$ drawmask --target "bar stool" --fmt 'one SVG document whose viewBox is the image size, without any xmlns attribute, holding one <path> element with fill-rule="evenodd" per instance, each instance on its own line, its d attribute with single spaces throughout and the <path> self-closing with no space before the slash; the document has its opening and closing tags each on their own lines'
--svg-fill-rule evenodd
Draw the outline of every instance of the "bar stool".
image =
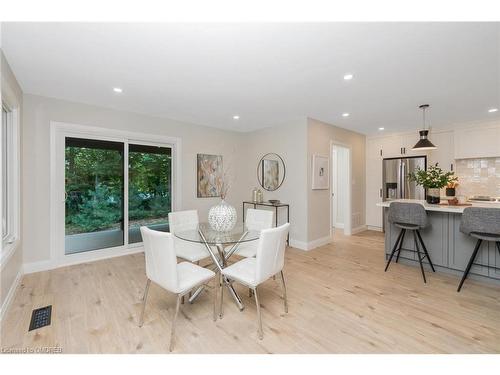
<svg viewBox="0 0 500 375">
<path fill-rule="evenodd" d="M 386 272 L 396 251 L 398 252 L 396 262 L 398 262 L 403 243 L 404 237 L 407 230 L 412 231 L 416 250 L 424 282 L 426 284 L 426 278 L 423 266 L 422 260 L 427 258 L 433 272 L 435 272 L 434 267 L 426 248 L 421 236 L 419 230 L 427 226 L 428 223 L 427 214 L 423 206 L 417 203 L 397 202 L 392 202 L 389 207 L 388 217 L 388 221 L 397 227 L 401 229 L 384 271 Z M 420 249 L 419 242 L 421 244 L 424 255 L 422 256 Z"/>
<path fill-rule="evenodd" d="M 500 254 L 500 209 L 493 208 L 473 207 L 464 208 L 459 230 L 463 233 L 472 237 L 477 238 L 476 244 L 458 287 L 457 292 L 460 292 L 464 282 L 473 264 L 483 240 L 495 242 L 497 248 Z M 488 265 L 480 265 L 484 267 Z"/>
</svg>

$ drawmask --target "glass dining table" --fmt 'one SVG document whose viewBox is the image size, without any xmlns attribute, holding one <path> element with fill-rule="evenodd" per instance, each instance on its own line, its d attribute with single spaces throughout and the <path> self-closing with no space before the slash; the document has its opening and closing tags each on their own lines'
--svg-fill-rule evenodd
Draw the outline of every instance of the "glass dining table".
<svg viewBox="0 0 500 375">
<path fill-rule="evenodd" d="M 176 232 L 175 236 L 182 240 L 195 243 L 200 243 L 204 245 L 209 253 L 215 267 L 214 271 L 218 274 L 220 282 L 224 284 L 240 310 L 245 309 L 241 299 L 233 287 L 232 283 L 226 278 L 222 276 L 221 270 L 226 267 L 228 259 L 235 253 L 241 243 L 255 241 L 259 239 L 260 235 L 260 231 L 250 230 L 243 224 L 239 223 L 230 231 L 224 232 L 219 232 L 212 229 L 208 223 L 200 223 L 197 229 Z M 194 301 L 205 287 L 203 286 L 195 291 L 189 299 L 190 304 Z M 222 317 L 222 309 L 219 316 Z M 216 252 L 213 249 L 215 246 Z"/>
</svg>

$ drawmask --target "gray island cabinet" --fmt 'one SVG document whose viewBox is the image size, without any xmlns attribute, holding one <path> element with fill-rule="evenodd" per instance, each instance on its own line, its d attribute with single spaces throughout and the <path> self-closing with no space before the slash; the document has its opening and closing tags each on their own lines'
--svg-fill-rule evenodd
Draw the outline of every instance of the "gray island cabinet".
<svg viewBox="0 0 500 375">
<path fill-rule="evenodd" d="M 460 232 L 459 228 L 462 214 L 464 207 L 453 207 L 430 205 L 422 201 L 408 200 L 397 200 L 419 203 L 425 207 L 428 215 L 429 225 L 420 231 L 424 242 L 437 272 L 446 272 L 461 276 L 471 256 L 477 240 Z M 472 266 L 469 276 L 476 279 L 488 280 L 500 285 L 500 255 L 494 243 L 485 241 L 484 240 L 474 263 L 491 266 L 487 267 L 478 265 Z M 376 205 L 384 207 L 385 241 L 385 259 L 387 260 L 398 237 L 400 229 L 389 223 L 387 219 L 387 213 L 390 202 L 383 202 Z M 408 264 L 418 265 L 418 261 L 412 233 L 406 233 L 399 261 Z M 430 276 L 430 267 L 426 267 L 427 272 Z M 489 207 L 500 209 L 500 207 L 490 205 Z M 424 258 L 423 263 L 429 263 Z"/>
</svg>

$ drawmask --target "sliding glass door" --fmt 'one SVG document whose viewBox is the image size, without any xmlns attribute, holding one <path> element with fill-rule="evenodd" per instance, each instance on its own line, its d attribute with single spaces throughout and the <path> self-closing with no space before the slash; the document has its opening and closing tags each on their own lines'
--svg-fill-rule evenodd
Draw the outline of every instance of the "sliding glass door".
<svg viewBox="0 0 500 375">
<path fill-rule="evenodd" d="M 143 145 L 103 140 L 65 137 L 65 255 L 96 250 L 124 246 L 142 241 L 139 227 L 145 225 L 156 230 L 168 231 L 168 214 L 171 210 L 172 188 L 171 148 L 149 145 Z"/>
<path fill-rule="evenodd" d="M 124 196 L 124 143 L 75 138 L 66 138 L 65 157 L 65 253 L 69 254 L 104 248 L 120 246 L 124 245 L 124 233 L 123 226 L 124 212 L 123 208 Z"/>
<path fill-rule="evenodd" d="M 129 150 L 128 155 L 129 159 L 128 182 L 128 216 L 129 220 L 128 233 L 129 243 L 143 242 L 140 235 L 140 226 L 147 226 L 155 230 L 164 231 L 168 231 L 168 214 L 171 210 L 171 194 L 172 190 L 171 177 L 171 148 L 167 147 L 161 147 L 133 144 L 129 144 Z"/>
</svg>

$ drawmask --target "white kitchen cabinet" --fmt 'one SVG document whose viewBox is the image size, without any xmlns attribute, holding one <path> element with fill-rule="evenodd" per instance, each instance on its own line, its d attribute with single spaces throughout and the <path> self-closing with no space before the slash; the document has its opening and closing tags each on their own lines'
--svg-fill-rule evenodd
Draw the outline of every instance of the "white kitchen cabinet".
<svg viewBox="0 0 500 375">
<path fill-rule="evenodd" d="M 379 155 L 383 158 L 401 157 L 410 156 L 423 156 L 427 155 L 427 151 L 412 150 L 413 146 L 417 143 L 419 138 L 417 132 L 412 132 L 412 133 L 396 135 L 390 135 L 385 137 L 373 138 L 378 140 L 377 141 L 379 148 Z"/>
<path fill-rule="evenodd" d="M 438 148 L 429 152 L 428 161 L 428 166 L 438 163 L 439 167 L 446 171 L 450 171 L 454 170 L 454 135 L 453 131 L 441 131 L 436 133 L 432 132 L 429 137 L 429 138 L 434 145 Z"/>
<path fill-rule="evenodd" d="M 399 157 L 402 155 L 402 137 L 398 135 L 390 136 L 378 138 L 378 143 L 380 146 L 380 150 L 382 150 L 381 155 L 382 158 Z"/>
<path fill-rule="evenodd" d="M 454 130 L 454 158 L 457 159 L 476 158 L 495 157 L 500 157 L 500 127 L 497 123 L 493 125 L 472 127 L 461 129 Z"/>
</svg>

